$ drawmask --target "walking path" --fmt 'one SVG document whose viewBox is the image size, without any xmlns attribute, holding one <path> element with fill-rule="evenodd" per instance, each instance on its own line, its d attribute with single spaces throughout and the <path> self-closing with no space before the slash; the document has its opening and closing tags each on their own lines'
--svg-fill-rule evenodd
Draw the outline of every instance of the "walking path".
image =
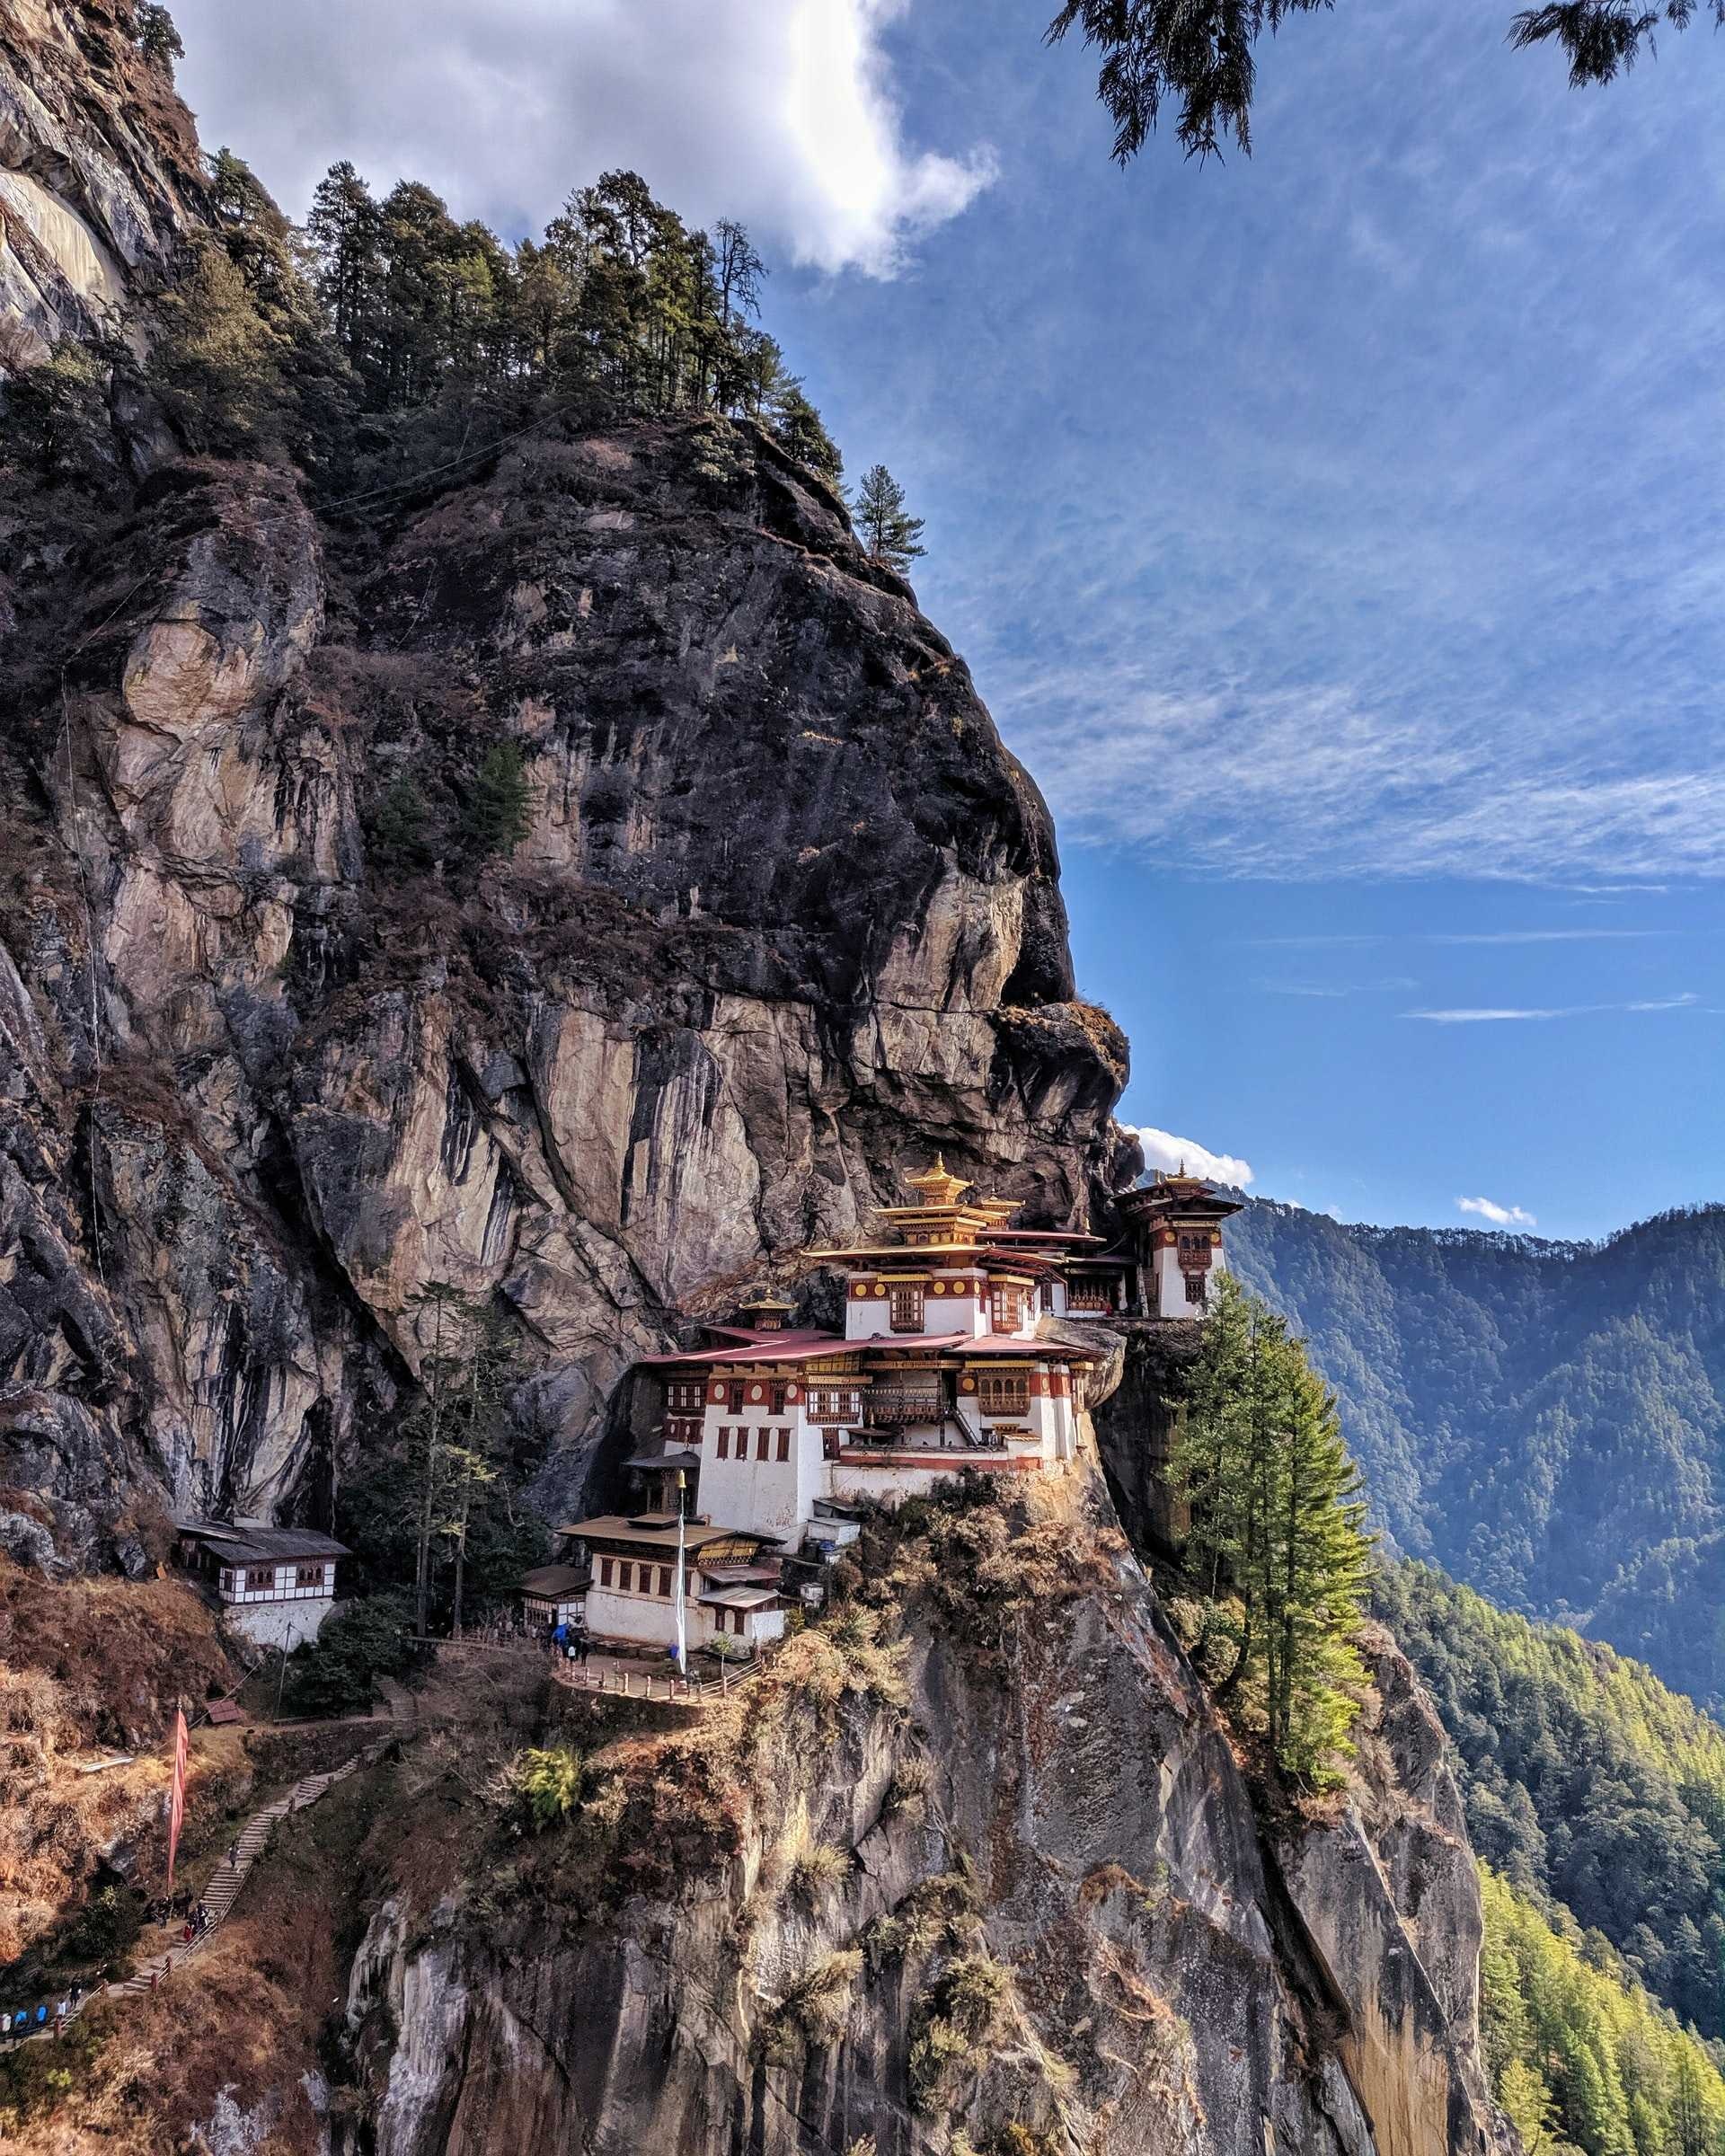
<svg viewBox="0 0 1725 2156">
<path fill-rule="evenodd" d="M 549 1664 L 553 1681 L 566 1689 L 599 1692 L 698 1709 L 728 1696 L 729 1692 L 768 1666 L 776 1649 L 772 1644 L 758 1650 L 749 1661 L 734 1665 L 718 1663 L 713 1674 L 680 1677 L 668 1668 L 666 1659 L 624 1656 L 594 1649 L 585 1662 L 552 1652 L 530 1640 L 452 1639 L 416 1635 L 415 1644 L 434 1649 L 440 1658 L 508 1657 L 520 1663 Z M 398 1710 L 384 1680 L 378 1680 L 393 1715 Z"/>
<path fill-rule="evenodd" d="M 384 1738 L 358 1753 L 337 1769 L 304 1778 L 280 1798 L 251 1816 L 236 1839 L 234 1860 L 219 1863 L 205 1889 L 200 1904 L 208 1913 L 208 1921 L 190 1944 L 177 1944 L 141 1965 L 128 1979 L 85 1993 L 62 2020 L 53 2020 L 13 2041 L 32 2041 L 54 2036 L 96 2000 L 119 1994 L 148 1995 L 179 1966 L 206 1947 L 232 1909 L 243 1884 L 281 1819 L 314 1803 L 332 1788 L 346 1780 L 363 1764 L 373 1764 L 391 1740 Z"/>
</svg>

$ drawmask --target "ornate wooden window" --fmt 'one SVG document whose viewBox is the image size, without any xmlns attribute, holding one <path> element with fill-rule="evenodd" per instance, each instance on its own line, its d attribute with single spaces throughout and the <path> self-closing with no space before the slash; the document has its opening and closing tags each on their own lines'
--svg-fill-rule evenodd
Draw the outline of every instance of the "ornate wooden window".
<svg viewBox="0 0 1725 2156">
<path fill-rule="evenodd" d="M 1026 1372 L 983 1374 L 978 1380 L 978 1396 L 982 1412 L 991 1416 L 1025 1415 L 1029 1409 L 1029 1380 Z"/>
<path fill-rule="evenodd" d="M 786 1402 L 787 1381 L 782 1379 L 770 1382 L 768 1388 L 768 1411 L 775 1415 L 783 1411 Z"/>
<path fill-rule="evenodd" d="M 668 1414 L 701 1416 L 705 1403 L 705 1384 L 703 1380 L 672 1380 L 668 1383 L 666 1392 L 666 1407 Z"/>
<path fill-rule="evenodd" d="M 997 1333 L 1010 1334 L 1016 1332 L 1022 1323 L 1023 1312 L 1022 1292 L 1018 1286 L 1005 1284 L 991 1284 L 989 1292 L 991 1325 Z"/>
<path fill-rule="evenodd" d="M 845 1421 L 855 1422 L 861 1416 L 861 1399 L 859 1389 L 848 1387 L 822 1387 L 814 1389 L 810 1396 L 809 1414 L 814 1420 L 826 1422 Z"/>
<path fill-rule="evenodd" d="M 274 1566 L 249 1568 L 245 1572 L 244 1580 L 245 1592 L 273 1591 L 276 1582 L 276 1573 Z"/>
<path fill-rule="evenodd" d="M 917 1285 L 900 1286 L 891 1287 L 889 1300 L 889 1326 L 893 1332 L 921 1333 L 924 1326 L 924 1300 L 923 1288 Z"/>
<path fill-rule="evenodd" d="M 729 1379 L 726 1385 L 727 1405 L 731 1412 L 739 1413 L 744 1410 L 746 1401 L 746 1381 L 739 1377 Z"/>
<path fill-rule="evenodd" d="M 323 1563 L 298 1564 L 296 1568 L 296 1586 L 301 1588 L 320 1586 L 323 1584 L 324 1569 Z"/>
</svg>

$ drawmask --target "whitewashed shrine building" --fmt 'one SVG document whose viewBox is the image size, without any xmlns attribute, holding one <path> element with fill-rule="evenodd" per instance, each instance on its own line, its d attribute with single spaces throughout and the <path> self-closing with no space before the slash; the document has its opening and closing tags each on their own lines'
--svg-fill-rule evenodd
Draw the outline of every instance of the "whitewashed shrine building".
<svg viewBox="0 0 1725 2156">
<path fill-rule="evenodd" d="M 225 1619 L 258 1646 L 289 1649 L 315 1637 L 335 1601 L 340 1561 L 352 1554 L 345 1545 L 317 1531 L 269 1526 L 253 1521 L 216 1521 L 194 1516 L 175 1519 L 177 1561 L 218 1604 Z"/>
</svg>

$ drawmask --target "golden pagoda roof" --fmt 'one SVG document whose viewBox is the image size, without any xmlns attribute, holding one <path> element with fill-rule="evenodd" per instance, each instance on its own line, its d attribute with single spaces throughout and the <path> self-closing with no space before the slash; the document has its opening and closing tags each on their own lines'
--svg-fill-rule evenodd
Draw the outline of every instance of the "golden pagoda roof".
<svg viewBox="0 0 1725 2156">
<path fill-rule="evenodd" d="M 969 1183 L 955 1176 L 945 1168 L 942 1153 L 937 1153 L 934 1164 L 918 1174 L 905 1178 L 906 1188 L 919 1194 L 924 1206 L 945 1206 L 954 1205 L 962 1193 L 972 1187 Z"/>
</svg>

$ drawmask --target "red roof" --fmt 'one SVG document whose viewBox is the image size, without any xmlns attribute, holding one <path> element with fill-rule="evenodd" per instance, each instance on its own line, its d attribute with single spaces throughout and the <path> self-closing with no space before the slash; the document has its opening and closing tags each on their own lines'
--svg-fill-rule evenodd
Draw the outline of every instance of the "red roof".
<svg viewBox="0 0 1725 2156">
<path fill-rule="evenodd" d="M 746 1332 L 739 1329 L 736 1343 L 711 1349 L 688 1350 L 639 1358 L 642 1365 L 708 1365 L 719 1362 L 799 1361 L 844 1349 L 849 1344 L 837 1335 L 811 1331 L 789 1332 L 774 1330 Z"/>
</svg>

